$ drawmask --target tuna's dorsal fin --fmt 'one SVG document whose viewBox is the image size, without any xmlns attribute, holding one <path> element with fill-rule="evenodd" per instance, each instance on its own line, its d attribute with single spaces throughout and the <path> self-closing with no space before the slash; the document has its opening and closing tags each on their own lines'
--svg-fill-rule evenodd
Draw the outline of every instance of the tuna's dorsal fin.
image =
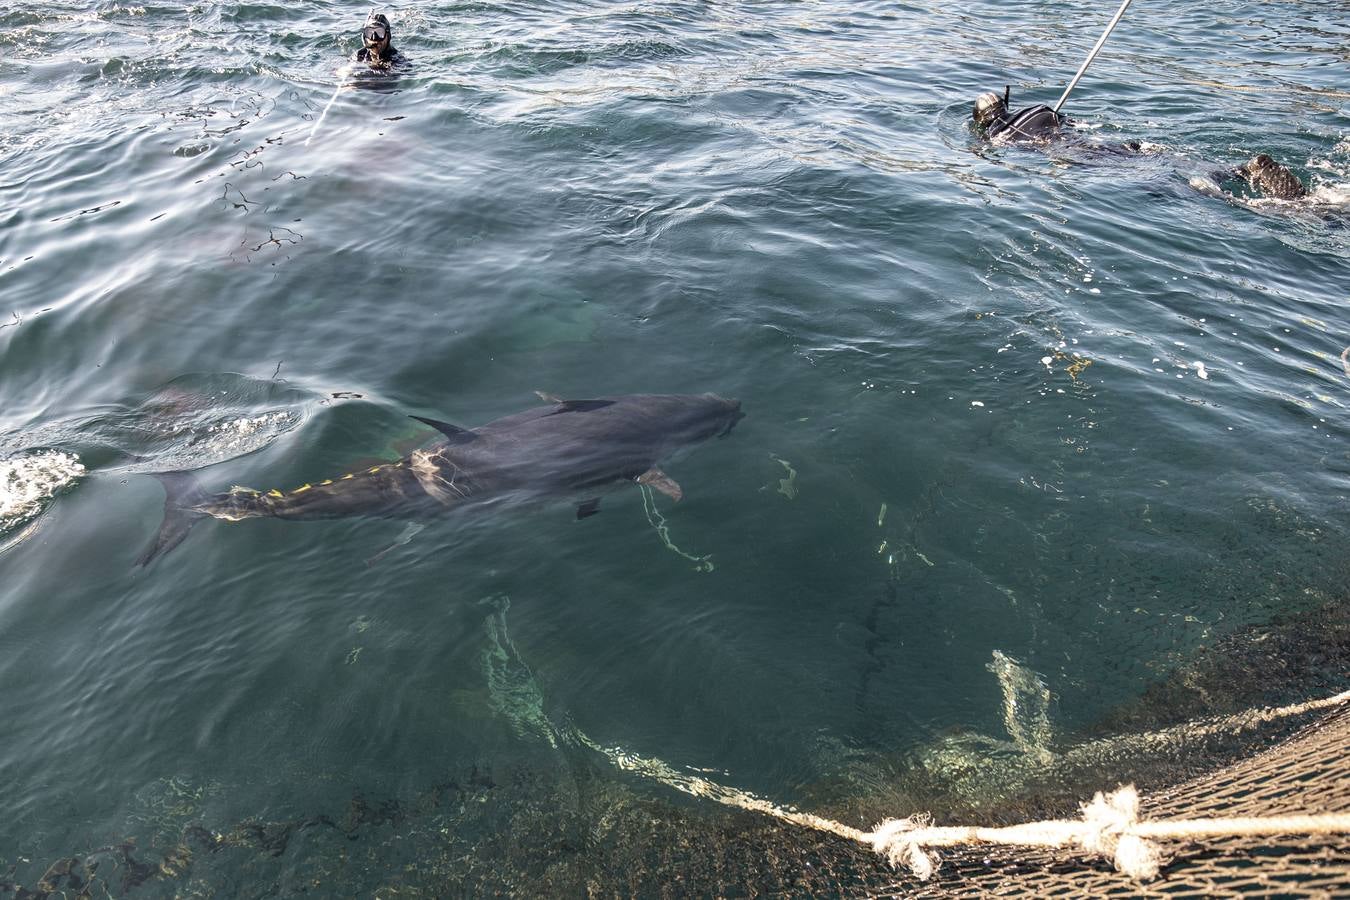
<svg viewBox="0 0 1350 900">
<path fill-rule="evenodd" d="M 614 401 L 610 400 L 556 400 L 560 408 L 553 413 L 580 412 L 595 411 L 613 405 Z"/>
<path fill-rule="evenodd" d="M 580 520 L 599 513 L 600 498 L 597 497 L 586 500 L 579 504 L 576 511 L 576 519 Z"/>
<path fill-rule="evenodd" d="M 478 435 L 474 432 L 455 425 L 419 416 L 410 416 L 414 419 L 430 426 L 441 432 L 452 443 L 462 443 L 474 440 Z"/>
<path fill-rule="evenodd" d="M 637 483 L 649 486 L 655 489 L 677 501 L 682 500 L 682 489 L 672 478 L 659 468 L 653 467 L 636 478 Z"/>
</svg>

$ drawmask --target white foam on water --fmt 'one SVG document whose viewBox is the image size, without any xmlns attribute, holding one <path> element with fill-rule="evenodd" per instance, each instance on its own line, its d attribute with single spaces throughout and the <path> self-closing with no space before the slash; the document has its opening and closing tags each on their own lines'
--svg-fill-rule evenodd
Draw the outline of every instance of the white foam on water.
<svg viewBox="0 0 1350 900">
<path fill-rule="evenodd" d="M 1217 182 L 1210 178 L 1201 176 L 1191 176 L 1188 181 L 1190 186 L 1195 190 L 1207 196 L 1218 197 L 1224 195 Z"/>
<path fill-rule="evenodd" d="M 85 468 L 76 454 L 53 450 L 49 450 L 12 456 L 0 461 L 0 535 L 28 521 L 40 513 L 48 500 L 58 492 L 73 483 L 85 473 Z"/>
<path fill-rule="evenodd" d="M 1350 183 L 1330 184 L 1324 183 L 1315 187 L 1309 194 L 1309 199 L 1314 203 L 1329 206 L 1350 207 Z"/>
<path fill-rule="evenodd" d="M 1322 183 L 1311 188 L 1305 197 L 1290 200 L 1274 197 L 1244 197 L 1228 193 L 1209 177 L 1193 176 L 1188 180 L 1191 187 L 1203 195 L 1227 200 L 1232 203 L 1260 212 L 1284 213 L 1292 215 L 1317 216 L 1336 210 L 1350 209 L 1350 183 Z"/>
<path fill-rule="evenodd" d="M 279 423 L 291 423 L 295 417 L 286 411 L 277 411 L 256 416 L 239 418 L 209 425 L 206 429 L 207 433 L 218 433 L 224 437 L 227 442 L 233 442 L 248 438 L 265 429 L 269 430 Z"/>
</svg>

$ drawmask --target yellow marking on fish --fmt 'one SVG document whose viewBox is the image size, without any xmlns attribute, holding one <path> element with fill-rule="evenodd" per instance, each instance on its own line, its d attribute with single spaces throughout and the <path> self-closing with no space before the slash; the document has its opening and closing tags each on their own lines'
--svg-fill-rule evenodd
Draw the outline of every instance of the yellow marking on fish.
<svg viewBox="0 0 1350 900">
<path fill-rule="evenodd" d="M 271 489 L 273 490 L 268 491 L 268 496 L 278 498 L 283 498 L 283 493 L 276 489 Z"/>
<path fill-rule="evenodd" d="M 341 480 L 346 480 L 354 478 L 354 474 L 351 473 L 341 476 Z"/>
<path fill-rule="evenodd" d="M 296 489 L 291 492 L 293 494 L 298 494 L 311 489 L 312 485 L 308 483 Z"/>
<path fill-rule="evenodd" d="M 382 467 L 380 466 L 374 466 L 368 470 L 368 473 L 376 473 L 380 471 Z"/>
<path fill-rule="evenodd" d="M 320 481 L 320 486 L 324 486 L 329 485 L 333 483 L 333 479 L 327 479 L 321 482 Z"/>
</svg>

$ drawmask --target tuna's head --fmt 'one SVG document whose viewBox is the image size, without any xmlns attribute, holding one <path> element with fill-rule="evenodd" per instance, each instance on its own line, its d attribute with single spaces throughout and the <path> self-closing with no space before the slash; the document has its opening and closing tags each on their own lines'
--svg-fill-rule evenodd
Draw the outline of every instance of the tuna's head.
<svg viewBox="0 0 1350 900">
<path fill-rule="evenodd" d="M 724 398 L 712 393 L 698 395 L 679 395 L 650 398 L 653 405 L 652 412 L 659 416 L 672 444 L 692 444 L 713 437 L 726 435 L 744 415 L 738 400 Z"/>
</svg>

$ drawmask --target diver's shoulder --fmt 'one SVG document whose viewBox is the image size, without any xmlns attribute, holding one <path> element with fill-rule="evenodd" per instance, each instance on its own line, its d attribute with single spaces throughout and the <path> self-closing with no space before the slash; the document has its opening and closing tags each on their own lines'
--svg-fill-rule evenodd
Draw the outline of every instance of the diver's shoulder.
<svg viewBox="0 0 1350 900">
<path fill-rule="evenodd" d="M 1013 142 L 1043 140 L 1057 132 L 1069 120 L 1046 105 L 1038 105 L 1005 114 L 989 127 L 989 139 L 1001 142 Z"/>
<path fill-rule="evenodd" d="M 1019 110 L 1012 118 L 1013 123 L 1029 123 L 1034 122 L 1058 125 L 1068 120 L 1046 105 L 1037 105 Z"/>
</svg>

